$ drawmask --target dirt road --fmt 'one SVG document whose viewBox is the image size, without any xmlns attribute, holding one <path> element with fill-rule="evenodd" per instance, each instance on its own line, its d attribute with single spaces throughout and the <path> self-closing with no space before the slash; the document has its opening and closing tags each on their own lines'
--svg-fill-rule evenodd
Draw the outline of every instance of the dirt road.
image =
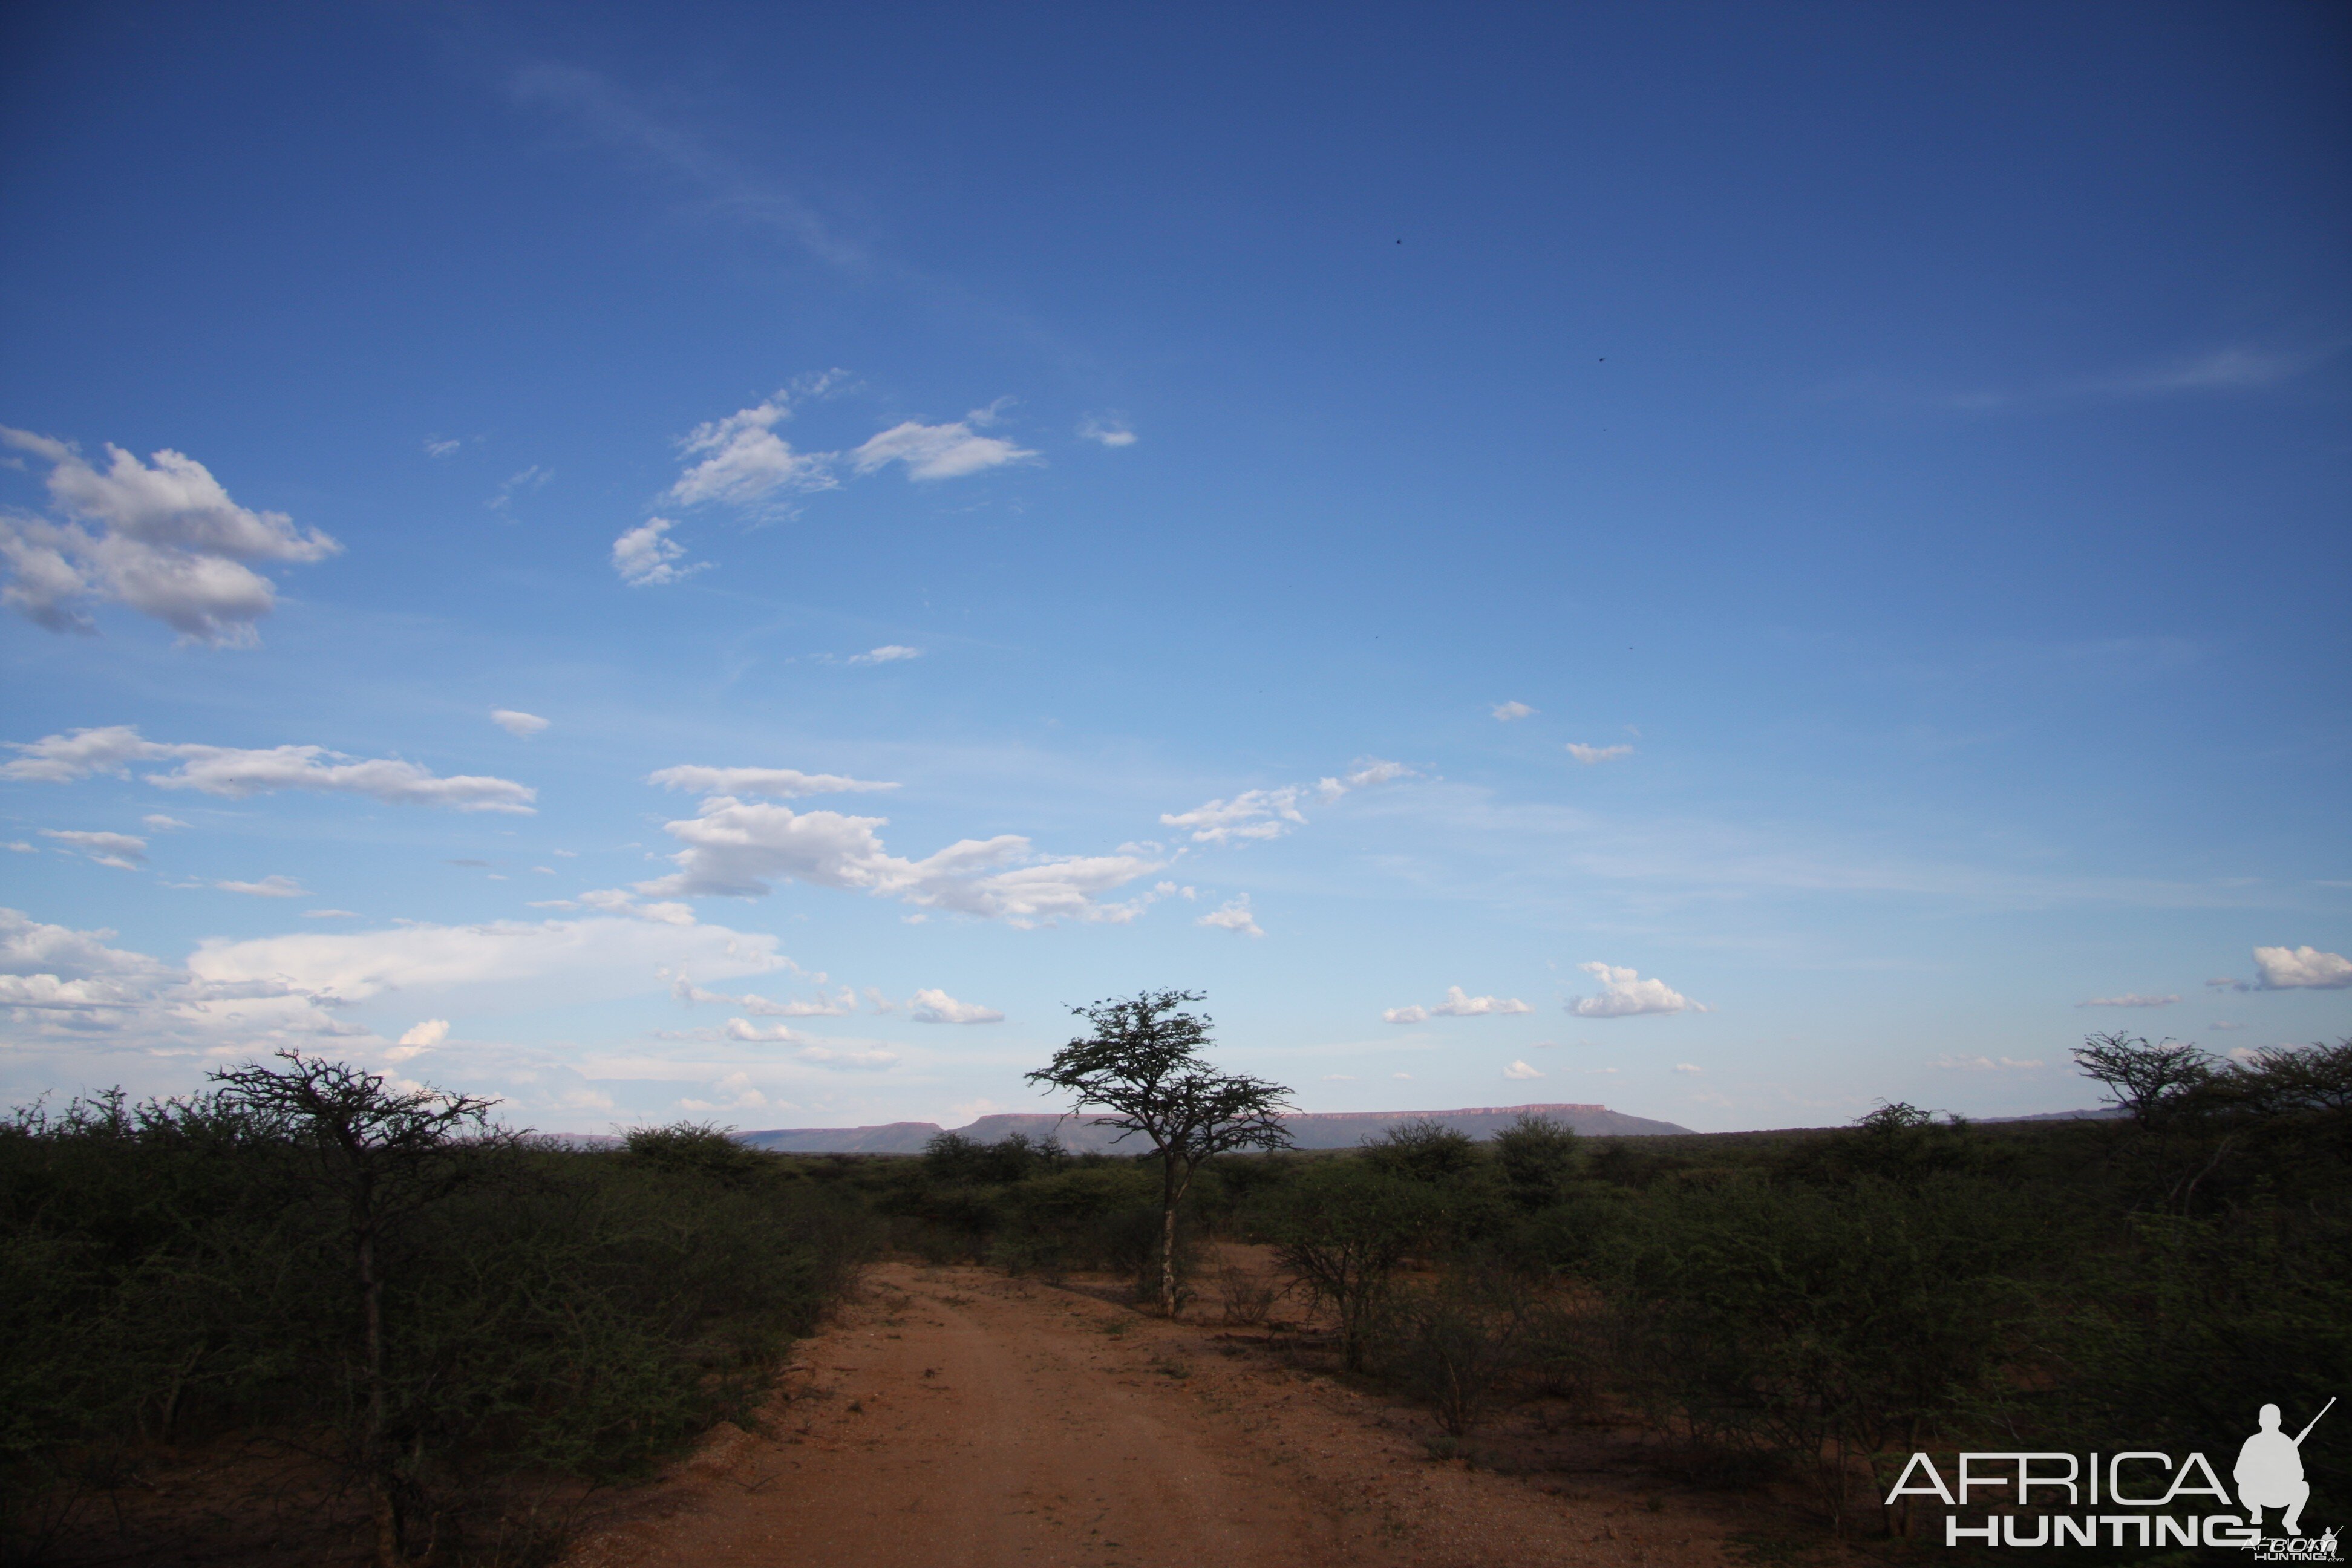
<svg viewBox="0 0 2352 1568">
<path fill-rule="evenodd" d="M 1616 1487 L 1572 1496 L 1553 1482 L 1497 1475 L 1429 1458 L 1426 1423 L 1402 1408 L 1294 1369 L 1209 1327 L 1167 1323 L 1092 1297 L 974 1269 L 881 1265 L 838 1321 L 805 1344 L 762 1437 L 725 1426 L 687 1465 L 578 1543 L 569 1568 L 721 1568 L 814 1563 L 898 1568 L 1328 1565 L 1712 1565 L 1724 1562 L 1724 1521 Z"/>
</svg>

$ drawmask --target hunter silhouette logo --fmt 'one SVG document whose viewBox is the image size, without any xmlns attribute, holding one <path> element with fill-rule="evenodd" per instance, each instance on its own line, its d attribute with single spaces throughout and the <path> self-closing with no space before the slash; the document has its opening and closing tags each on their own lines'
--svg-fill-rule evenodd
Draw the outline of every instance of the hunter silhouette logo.
<svg viewBox="0 0 2352 1568">
<path fill-rule="evenodd" d="M 2109 1455 L 2015 1451 L 1960 1453 L 1956 1480 L 1948 1486 L 1929 1454 L 1914 1453 L 1885 1500 L 1890 1507 L 1906 1496 L 1932 1496 L 1955 1510 L 1944 1518 L 1947 1546 L 1971 1540 L 1989 1547 L 2235 1548 L 2252 1551 L 2254 1562 L 2336 1562 L 2338 1536 L 2332 1527 L 2315 1539 L 2302 1536 L 2301 1515 L 2312 1494 L 2303 1462 L 2302 1445 L 2336 1401 L 2333 1398 L 2292 1437 L 2283 1431 L 2281 1407 L 2267 1403 L 2258 1411 L 2258 1429 L 2242 1443 L 2231 1477 L 2242 1513 L 2202 1511 L 2230 1506 L 2233 1499 L 2203 1453 L 2191 1453 L 2177 1464 L 2168 1453 L 2135 1449 Z M 1994 1502 L 2014 1502 L 2014 1511 L 1988 1511 L 1978 1524 L 1964 1523 L 1959 1511 L 1978 1505 L 1973 1491 L 1994 1489 Z M 2264 1537 L 2263 1512 L 2279 1509 L 2281 1536 Z"/>
<path fill-rule="evenodd" d="M 2259 1413 L 2259 1430 L 2244 1441 L 2233 1474 L 2242 1505 L 2247 1510 L 2247 1524 L 2259 1528 L 2264 1508 L 2284 1509 L 2281 1524 L 2288 1536 L 2300 1536 L 2300 1515 L 2310 1496 L 2310 1486 L 2305 1477 L 2300 1448 L 2304 1440 L 2336 1401 L 2331 1397 L 2326 1407 L 2292 1439 L 2280 1431 L 2281 1411 L 2276 1404 L 2264 1404 Z M 2327 1531 L 2331 1550 L 2334 1531 Z"/>
</svg>

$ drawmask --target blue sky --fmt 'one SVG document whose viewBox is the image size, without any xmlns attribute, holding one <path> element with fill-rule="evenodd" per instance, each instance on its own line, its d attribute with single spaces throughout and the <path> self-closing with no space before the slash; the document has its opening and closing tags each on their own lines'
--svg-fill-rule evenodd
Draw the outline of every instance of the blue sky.
<svg viewBox="0 0 2352 1568">
<path fill-rule="evenodd" d="M 567 1130 L 692 1114 L 751 1127 L 942 1120 L 1038 1105 L 1019 1079 L 1070 1032 L 1066 1006 L 1152 985 L 1205 990 L 1226 1064 L 1285 1080 L 1313 1110 L 1592 1101 L 1706 1130 L 1843 1121 L 1888 1097 L 1980 1115 L 2086 1104 L 2066 1052 L 2096 1028 L 2244 1049 L 2352 1033 L 2352 847 L 2345 805 L 2352 494 L 2352 23 L 2311 5 L 1184 9 L 513 5 L 184 6 L 20 5 L 0 51 L 5 719 L 0 729 L 0 1096 L 186 1089 L 218 1062 L 289 1045 L 506 1098 L 517 1121 Z"/>
</svg>

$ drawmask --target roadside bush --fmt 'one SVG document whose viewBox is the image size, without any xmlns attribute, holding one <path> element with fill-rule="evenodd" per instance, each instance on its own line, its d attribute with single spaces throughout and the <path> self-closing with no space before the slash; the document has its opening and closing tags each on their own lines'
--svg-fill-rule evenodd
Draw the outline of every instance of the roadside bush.
<svg viewBox="0 0 2352 1568">
<path fill-rule="evenodd" d="M 1394 1292 L 1380 1302 L 1374 1311 L 1370 1362 L 1377 1372 L 1431 1405 L 1447 1436 L 1465 1438 L 1484 1420 L 1526 1363 L 1537 1313 L 1535 1298 L 1517 1277 L 1491 1268 L 1454 1270 L 1435 1284 Z"/>
<path fill-rule="evenodd" d="M 1810 1479 L 1824 1512 L 1842 1529 L 1857 1461 L 1877 1475 L 1976 1402 L 1997 1380 L 2023 1303 L 2010 1277 L 2032 1232 L 2030 1216 L 2003 1191 L 1946 1174 L 1905 1186 L 1873 1175 L 1833 1188 L 1770 1185 L 1754 1177 L 1657 1190 L 1601 1258 L 1597 1280 L 1612 1306 L 1626 1384 L 1656 1421 L 1697 1445 L 1773 1453 Z"/>
<path fill-rule="evenodd" d="M 801 1181 L 779 1158 L 746 1151 L 707 1126 L 660 1130 L 616 1155 L 533 1145 L 491 1128 L 454 1096 L 403 1096 L 336 1064 L 290 1057 L 278 1068 L 240 1069 L 212 1094 L 131 1107 L 113 1094 L 52 1117 L 35 1108 L 0 1124 L 0 1552 L 32 1553 L 177 1446 L 261 1433 L 333 1462 L 372 1505 L 369 1536 L 379 1563 L 462 1549 L 467 1530 L 493 1530 L 500 1487 L 526 1472 L 595 1481 L 635 1473 L 721 1415 L 746 1416 L 791 1336 L 808 1331 L 871 1247 L 873 1224 L 854 1200 Z M 357 1144 L 325 1142 L 333 1116 Z"/>
<path fill-rule="evenodd" d="M 1309 1164 L 1282 1193 L 1266 1224 L 1284 1268 L 1338 1318 L 1342 1365 L 1349 1371 L 1362 1371 L 1378 1312 L 1389 1295 L 1397 1269 L 1411 1251 L 1429 1242 L 1440 1209 L 1424 1184 L 1356 1160 Z"/>
<path fill-rule="evenodd" d="M 1264 1324 L 1284 1289 L 1276 1279 L 1240 1263 L 1229 1260 L 1221 1265 L 1217 1278 L 1223 1321 L 1231 1325 L 1255 1327 Z"/>
</svg>

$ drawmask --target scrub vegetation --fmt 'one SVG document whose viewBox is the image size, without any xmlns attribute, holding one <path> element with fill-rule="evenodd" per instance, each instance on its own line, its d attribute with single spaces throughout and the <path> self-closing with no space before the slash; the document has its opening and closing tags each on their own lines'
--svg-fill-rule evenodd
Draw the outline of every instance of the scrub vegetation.
<svg viewBox="0 0 2352 1568">
<path fill-rule="evenodd" d="M 1435 1122 L 1408 1124 L 1354 1152 L 1229 1154 L 1203 1166 L 1178 1210 L 1174 1297 L 1237 1327 L 1287 1323 L 1286 1354 L 1412 1397 L 1428 1410 L 1432 1454 L 1469 1457 L 1513 1406 L 1567 1404 L 1595 1422 L 1638 1422 L 1663 1472 L 1685 1484 L 1774 1489 L 1843 1534 L 1914 1534 L 1928 1514 L 1880 1504 L 1910 1452 L 1973 1448 L 2114 1452 L 2119 1445 L 2232 1456 L 2263 1402 L 2308 1415 L 2352 1378 L 2352 1041 L 2221 1061 L 2191 1047 L 2100 1035 L 2076 1058 L 2120 1113 L 2106 1119 L 1977 1125 L 1895 1102 L 1836 1131 L 1593 1140 L 1533 1119 L 1483 1144 Z M 1116 1271 L 1156 1306 L 1160 1182 L 1155 1162 L 1083 1156 L 1016 1139 L 988 1146 L 943 1134 L 922 1159 L 877 1168 L 871 1178 L 900 1243 L 936 1261 L 991 1261 L 1019 1272 Z M 2352 1496 L 2352 1441 L 2322 1424 L 2304 1450 L 2315 1495 Z M 1222 1244 L 1258 1244 L 1275 1273 L 1209 1265 Z"/>
<path fill-rule="evenodd" d="M 485 1105 L 301 1057 L 222 1074 L 205 1095 L 135 1106 L 113 1096 L 0 1124 L 0 1481 L 12 1555 L 77 1559 L 187 1473 L 274 1454 L 341 1525 L 345 1561 L 548 1562 L 569 1507 L 589 1489 L 642 1476 L 720 1419 L 756 1428 L 784 1351 L 881 1251 L 1121 1294 L 1139 1312 L 1223 1322 L 1223 1339 L 1407 1401 L 1433 1459 L 1541 1467 L 1511 1435 L 1565 1423 L 1636 1435 L 1660 1484 L 1769 1495 L 1847 1536 L 1942 1537 L 1930 1510 L 1879 1504 L 1908 1454 L 1970 1449 L 2235 1451 L 2264 1402 L 2299 1424 L 2352 1379 L 2352 1042 L 2218 1060 L 2189 1047 L 2101 1035 L 2076 1055 L 2118 1110 L 2111 1119 L 1981 1125 L 1889 1103 L 1843 1130 L 1599 1140 L 1532 1118 L 1482 1144 L 1434 1121 L 1407 1124 L 1353 1152 L 1219 1152 L 1172 1182 L 1163 1152 L 1075 1155 L 1054 1142 L 938 1136 L 921 1157 L 770 1155 L 707 1125 L 643 1131 L 605 1152 L 560 1147 L 499 1130 Z M 2352 1429 L 2321 1424 L 2303 1450 L 2315 1496 L 2352 1496 Z"/>
<path fill-rule="evenodd" d="M 566 1504 L 592 1487 L 639 1475 L 719 1419 L 751 1420 L 785 1350 L 846 1286 L 877 1235 L 867 1206 L 823 1180 L 828 1164 L 760 1155 L 709 1126 L 640 1131 L 615 1152 L 577 1151 L 496 1128 L 484 1101 L 427 1090 L 404 1091 L 348 1066 L 293 1055 L 219 1075 L 205 1094 L 132 1106 L 117 1094 L 0 1122 L 0 1557 L 77 1559 L 105 1539 L 108 1559 L 140 1556 L 125 1510 L 168 1536 L 174 1490 L 196 1515 L 237 1510 L 240 1561 L 314 1560 L 320 1518 L 348 1519 L 362 1560 L 521 1563 L 547 1557 L 560 1542 Z M 287 1517 L 273 1526 L 260 1500 L 230 1501 L 236 1487 L 266 1476 Z"/>
</svg>

